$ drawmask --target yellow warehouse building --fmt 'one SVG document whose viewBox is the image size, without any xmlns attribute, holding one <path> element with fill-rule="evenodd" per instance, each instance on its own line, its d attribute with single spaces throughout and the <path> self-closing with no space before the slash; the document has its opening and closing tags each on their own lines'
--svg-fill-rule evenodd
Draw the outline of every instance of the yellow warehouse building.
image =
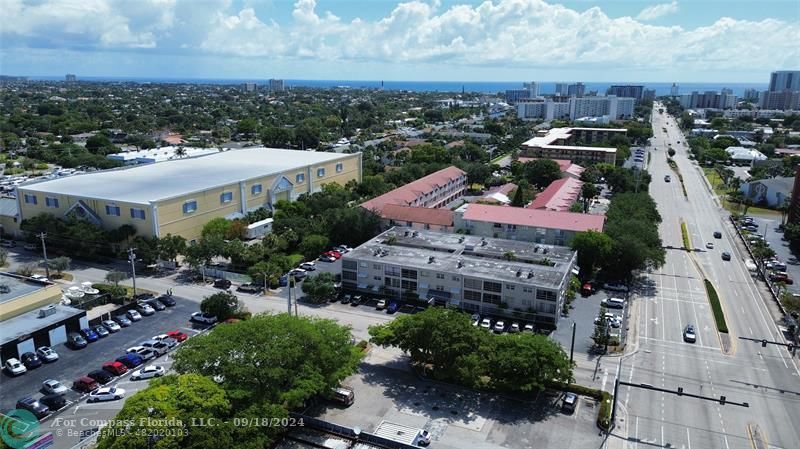
<svg viewBox="0 0 800 449">
<path fill-rule="evenodd" d="M 23 185 L 17 188 L 20 221 L 46 212 L 62 218 L 73 214 L 109 229 L 114 229 L 124 224 L 134 225 L 140 235 L 149 236 L 181 235 L 191 242 L 199 238 L 203 226 L 213 218 L 222 217 L 233 219 L 262 207 L 271 208 L 278 200 L 295 200 L 300 194 L 318 192 L 327 183 L 345 184 L 351 180 L 362 181 L 362 153 L 344 154 L 276 149 L 260 147 L 226 151 L 211 155 L 80 175 Z"/>
</svg>

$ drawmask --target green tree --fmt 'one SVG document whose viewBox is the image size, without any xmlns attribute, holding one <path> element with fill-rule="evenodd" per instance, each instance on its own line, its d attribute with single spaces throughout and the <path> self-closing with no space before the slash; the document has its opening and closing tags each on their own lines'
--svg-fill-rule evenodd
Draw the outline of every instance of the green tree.
<svg viewBox="0 0 800 449">
<path fill-rule="evenodd" d="M 543 391 L 551 382 L 568 383 L 573 382 L 572 373 L 573 367 L 568 356 L 558 343 L 545 336 L 537 334 L 521 333 L 523 334 L 503 334 L 492 338 L 491 351 L 487 352 L 486 374 L 490 380 L 488 385 L 495 390 L 507 392 L 526 392 Z"/>
<path fill-rule="evenodd" d="M 178 235 L 173 235 L 168 233 L 167 235 L 158 239 L 158 248 L 159 258 L 170 261 L 175 261 L 178 255 L 183 254 L 186 250 L 187 247 L 185 238 Z"/>
<path fill-rule="evenodd" d="M 200 306 L 202 312 L 216 317 L 219 321 L 223 321 L 236 315 L 244 310 L 244 306 L 235 295 L 229 292 L 220 292 L 204 298 Z"/>
<path fill-rule="evenodd" d="M 196 336 L 183 343 L 181 350 L 174 354 L 175 361 L 173 368 L 179 373 L 196 373 L 219 380 L 219 384 L 226 392 L 233 404 L 272 403 L 283 404 L 291 408 L 300 406 L 308 399 L 328 390 L 355 371 L 362 354 L 356 346 L 350 344 L 351 335 L 349 329 L 331 320 L 281 314 L 277 315 L 258 315 L 248 320 L 225 326 L 217 326 L 210 334 Z"/>
<path fill-rule="evenodd" d="M 607 345 L 609 341 L 608 332 L 608 324 L 605 315 L 607 311 L 606 307 L 601 305 L 600 309 L 597 316 L 593 333 L 592 338 L 596 345 L 601 346 Z"/>
<path fill-rule="evenodd" d="M 599 195 L 599 191 L 595 185 L 591 183 L 584 183 L 581 188 L 581 196 L 583 204 L 583 212 L 588 214 L 589 207 L 593 199 Z"/>
<path fill-rule="evenodd" d="M 518 187 L 515 191 L 511 202 L 511 206 L 514 207 L 524 207 L 525 204 L 523 196 L 523 192 L 521 187 Z"/>
<path fill-rule="evenodd" d="M 558 163 L 553 160 L 547 159 L 537 159 L 523 164 L 524 179 L 539 188 L 543 188 L 561 177 L 561 171 Z"/>
<path fill-rule="evenodd" d="M 248 135 L 252 135 L 256 133 L 259 125 L 256 119 L 252 118 L 244 118 L 237 123 L 237 132 L 241 134 Z"/>
<path fill-rule="evenodd" d="M 202 238 L 209 239 L 214 238 L 223 239 L 227 238 L 227 236 L 231 223 L 230 221 L 222 217 L 218 217 L 211 220 L 204 225 L 201 232 Z"/>
<path fill-rule="evenodd" d="M 34 262 L 28 262 L 30 263 L 25 263 L 18 266 L 15 272 L 21 276 L 29 277 L 34 274 L 37 268 L 38 268 L 38 264 Z"/>
<path fill-rule="evenodd" d="M 114 286 L 119 286 L 119 282 L 123 281 L 123 280 L 127 279 L 128 275 L 122 271 L 113 270 L 106 273 L 105 280 L 114 284 Z"/>
<path fill-rule="evenodd" d="M 298 248 L 301 254 L 308 260 L 313 260 L 328 246 L 329 240 L 327 236 L 316 234 L 312 234 L 304 237 L 300 243 Z"/>
<path fill-rule="evenodd" d="M 614 241 L 607 235 L 601 232 L 595 231 L 578 232 L 573 238 L 571 242 L 571 248 L 577 252 L 577 262 L 580 268 L 582 278 L 587 279 L 592 277 L 595 267 L 601 266 L 610 253 Z"/>
<path fill-rule="evenodd" d="M 320 273 L 320 274 L 306 278 L 302 284 L 302 291 L 313 303 L 323 303 L 327 301 L 335 295 L 334 281 L 335 281 L 333 274 L 329 273 Z"/>
<path fill-rule="evenodd" d="M 264 284 L 266 279 L 267 287 L 277 285 L 280 277 L 284 272 L 282 267 L 272 262 L 261 261 L 248 268 L 247 272 L 253 281 L 260 284 Z"/>
<path fill-rule="evenodd" d="M 63 271 L 69 270 L 71 263 L 71 259 L 65 256 L 61 256 L 55 258 L 48 261 L 49 267 L 57 271 L 57 276 L 61 277 Z"/>
</svg>

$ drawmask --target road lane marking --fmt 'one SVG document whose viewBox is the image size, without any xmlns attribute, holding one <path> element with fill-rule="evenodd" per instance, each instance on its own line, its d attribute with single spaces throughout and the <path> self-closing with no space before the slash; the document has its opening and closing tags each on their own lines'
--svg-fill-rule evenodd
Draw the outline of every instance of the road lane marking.
<svg viewBox="0 0 800 449">
<path fill-rule="evenodd" d="M 690 432 L 688 426 L 686 429 L 687 437 L 688 449 L 691 449 L 691 445 Z"/>
</svg>

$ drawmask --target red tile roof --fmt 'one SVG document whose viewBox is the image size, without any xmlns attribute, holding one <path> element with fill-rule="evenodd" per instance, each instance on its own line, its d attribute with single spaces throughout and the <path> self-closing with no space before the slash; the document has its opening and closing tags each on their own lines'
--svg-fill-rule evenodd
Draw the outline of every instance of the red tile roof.
<svg viewBox="0 0 800 449">
<path fill-rule="evenodd" d="M 413 203 L 416 199 L 430 192 L 434 191 L 436 187 L 445 186 L 448 182 L 453 181 L 463 176 L 466 176 L 466 172 L 454 166 L 451 166 L 407 184 L 361 204 L 361 207 L 371 210 L 376 210 L 379 214 L 387 204 L 392 204 L 408 206 Z"/>
<path fill-rule="evenodd" d="M 434 225 L 447 226 L 453 226 L 453 211 L 446 209 L 436 209 L 420 207 L 413 207 L 390 204 L 386 204 L 383 209 L 381 215 L 385 219 L 391 219 L 400 222 L 409 222 Z"/>
<path fill-rule="evenodd" d="M 506 206 L 489 205 L 473 203 L 468 205 L 463 217 L 466 220 L 479 221 L 554 229 L 579 232 L 591 230 L 602 231 L 606 216 L 566 212 L 562 212 L 521 208 Z"/>
<path fill-rule="evenodd" d="M 580 195 L 581 189 L 583 182 L 573 178 L 567 177 L 552 182 L 546 189 L 539 193 L 533 201 L 526 206 L 526 208 L 539 209 L 545 209 L 555 211 L 568 211 L 570 207 L 577 199 Z"/>
</svg>

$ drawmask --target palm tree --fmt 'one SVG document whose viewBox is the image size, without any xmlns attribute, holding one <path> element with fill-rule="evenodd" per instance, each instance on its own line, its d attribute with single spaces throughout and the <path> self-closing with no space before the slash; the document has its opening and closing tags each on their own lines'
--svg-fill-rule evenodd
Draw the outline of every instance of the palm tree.
<svg viewBox="0 0 800 449">
<path fill-rule="evenodd" d="M 187 154 L 187 150 L 182 146 L 178 146 L 174 151 L 174 155 L 179 158 L 182 158 L 186 156 Z"/>
</svg>

